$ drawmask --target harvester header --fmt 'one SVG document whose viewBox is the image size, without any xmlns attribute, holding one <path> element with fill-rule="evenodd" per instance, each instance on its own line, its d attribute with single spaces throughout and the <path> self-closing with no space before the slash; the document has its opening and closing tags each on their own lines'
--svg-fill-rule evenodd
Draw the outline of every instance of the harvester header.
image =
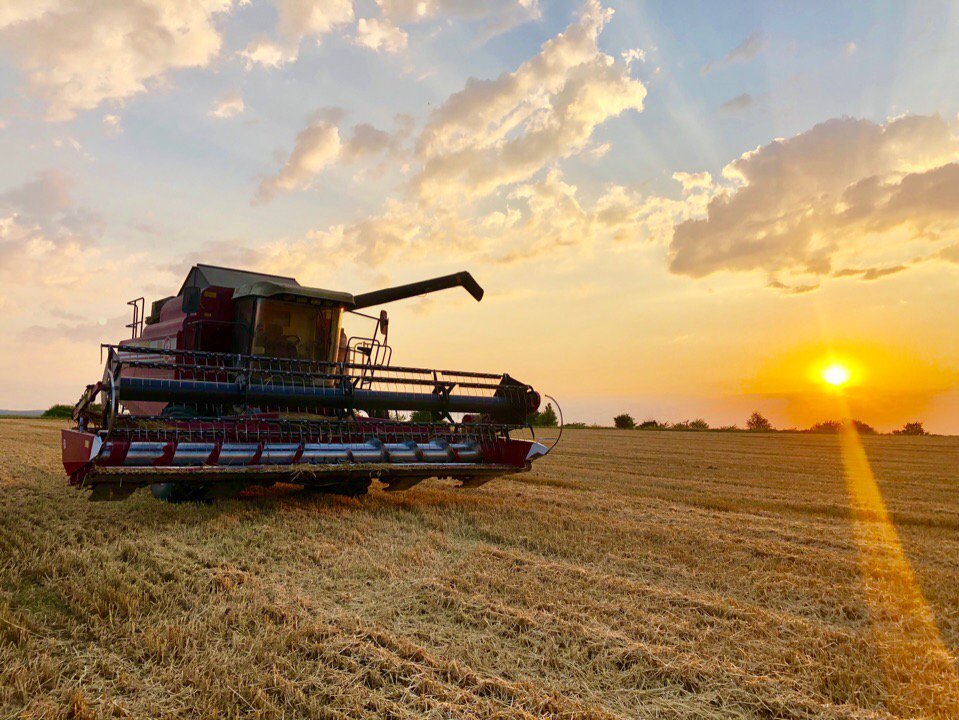
<svg viewBox="0 0 959 720">
<path fill-rule="evenodd" d="M 527 471 L 533 460 L 548 453 L 553 444 L 514 437 L 540 405 L 540 393 L 509 375 L 393 366 L 386 310 L 373 317 L 359 311 L 428 293 L 462 286 L 478 301 L 484 291 L 467 271 L 358 295 L 303 286 L 292 278 L 198 264 L 191 269 L 178 294 L 153 302 L 148 316 L 143 298 L 132 301 L 131 337 L 108 346 L 103 380 L 87 387 L 73 410 L 77 428 L 63 431 L 63 463 L 73 485 L 92 489 L 91 499 L 118 499 L 147 484 L 157 497 L 174 501 L 203 499 L 234 494 L 250 485 L 289 482 L 333 492 L 362 494 L 376 478 L 392 489 L 405 489 L 428 477 L 449 477 L 473 488 L 498 475 Z M 374 321 L 370 335 L 348 338 L 342 326 L 345 311 Z"/>
</svg>

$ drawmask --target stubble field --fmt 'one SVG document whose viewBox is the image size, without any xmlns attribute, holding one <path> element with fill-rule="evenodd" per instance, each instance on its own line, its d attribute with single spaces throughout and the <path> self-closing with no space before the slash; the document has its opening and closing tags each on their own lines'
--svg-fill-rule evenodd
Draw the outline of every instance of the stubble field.
<svg viewBox="0 0 959 720">
<path fill-rule="evenodd" d="M 839 438 L 801 435 L 604 431 L 569 431 L 559 449 L 528 474 L 466 491 L 432 480 L 402 494 L 376 490 L 362 500 L 307 495 L 286 487 L 208 506 L 168 506 L 141 492 L 121 503 L 94 504 L 64 483 L 55 422 L 0 420 L 0 717 L 503 718 L 791 718 L 953 716 L 959 706 L 955 658 L 959 638 L 959 438 L 865 438 L 865 450 L 893 525 L 876 536 L 869 529 L 885 522 L 882 512 L 851 511 Z"/>
</svg>

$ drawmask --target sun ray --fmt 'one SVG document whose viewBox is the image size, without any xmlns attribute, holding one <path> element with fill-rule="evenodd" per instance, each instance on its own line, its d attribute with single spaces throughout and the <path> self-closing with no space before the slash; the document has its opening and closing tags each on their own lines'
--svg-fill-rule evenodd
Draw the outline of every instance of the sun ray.
<svg viewBox="0 0 959 720">
<path fill-rule="evenodd" d="M 841 449 L 859 556 L 859 565 L 874 638 L 886 676 L 887 705 L 894 714 L 912 717 L 959 718 L 959 681 L 955 661 L 942 639 L 931 608 L 925 598 L 888 512 L 859 436 L 847 413 L 841 436 Z"/>
</svg>

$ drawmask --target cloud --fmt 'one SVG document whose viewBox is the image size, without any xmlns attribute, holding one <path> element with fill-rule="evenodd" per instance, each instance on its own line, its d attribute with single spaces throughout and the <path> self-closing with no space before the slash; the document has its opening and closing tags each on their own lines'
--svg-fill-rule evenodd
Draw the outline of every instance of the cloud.
<svg viewBox="0 0 959 720">
<path fill-rule="evenodd" d="M 276 39 L 259 38 L 252 41 L 239 55 L 244 58 L 247 70 L 251 70 L 257 65 L 268 68 L 277 68 L 297 59 L 301 42 L 306 38 L 312 38 L 319 44 L 326 35 L 353 22 L 354 12 L 352 0 L 275 0 L 277 14 Z"/>
<path fill-rule="evenodd" d="M 376 0 L 379 17 L 365 17 L 357 20 L 352 38 L 356 44 L 378 51 L 395 54 L 406 49 L 409 35 L 401 26 L 454 17 L 474 22 L 484 21 L 477 33 L 477 43 L 481 43 L 518 25 L 542 16 L 537 0 L 491 0 L 487 3 L 470 0 Z M 355 21 L 356 3 L 352 0 L 275 0 L 278 18 L 274 38 L 256 38 L 237 54 L 244 59 L 247 71 L 255 67 L 276 68 L 296 60 L 303 40 L 310 37 L 319 44 L 326 35 L 344 30 Z"/>
<path fill-rule="evenodd" d="M 110 135 L 118 135 L 122 133 L 123 129 L 120 118 L 116 115 L 111 114 L 107 114 L 102 117 L 102 124 L 106 133 Z"/>
<path fill-rule="evenodd" d="M 646 61 L 646 51 L 641 48 L 634 48 L 622 52 L 621 56 L 626 65 L 627 69 L 631 69 L 632 65 L 637 62 L 641 63 Z"/>
<path fill-rule="evenodd" d="M 709 191 L 714 187 L 712 175 L 706 171 L 697 173 L 677 172 L 673 173 L 672 178 L 681 184 L 683 188 L 683 192 L 687 194 L 699 191 Z"/>
<path fill-rule="evenodd" d="M 703 211 L 709 176 L 688 175 L 690 197 L 679 200 L 645 197 L 635 189 L 610 184 L 598 199 L 585 201 L 576 187 L 566 181 L 556 165 L 570 156 L 588 157 L 609 150 L 592 139 L 597 126 L 628 110 L 641 111 L 646 91 L 642 83 L 630 77 L 625 61 L 600 52 L 597 39 L 613 13 L 592 0 L 563 32 L 544 43 L 539 53 L 512 71 L 490 80 L 471 79 L 432 113 L 414 138 L 412 120 L 407 117 L 390 133 L 365 124 L 354 125 L 351 133 L 340 128 L 338 149 L 322 154 L 323 161 L 301 173 L 296 150 L 276 177 L 265 180 L 258 195 L 262 201 L 283 190 L 305 187 L 317 174 L 337 163 L 383 154 L 398 159 L 409 168 L 407 184 L 374 215 L 348 225 L 314 231 L 307 239 L 286 244 L 299 247 L 299 254 L 321 255 L 330 262 L 351 262 L 375 267 L 402 253 L 404 257 L 452 252 L 498 262 L 517 262 L 565 247 L 587 247 L 599 239 L 614 241 L 656 237 L 665 243 L 673 220 L 696 208 Z M 343 115 L 327 116 L 324 121 L 339 124 Z M 407 149 L 406 136 L 412 136 L 412 148 Z M 692 194 L 705 199 L 697 205 Z"/>
<path fill-rule="evenodd" d="M 771 276 L 767 283 L 767 287 L 779 290 L 788 295 L 798 295 L 810 293 L 820 288 L 820 284 L 817 282 L 806 284 L 786 284 Z"/>
<path fill-rule="evenodd" d="M 19 334 L 20 338 L 28 343 L 46 345 L 58 342 L 85 344 L 95 347 L 95 343 L 106 338 L 111 342 L 130 335 L 130 330 L 125 327 L 132 318 L 128 315 L 124 315 L 98 321 L 85 320 L 82 316 L 74 316 L 54 325 L 44 325 L 36 324 L 25 327 Z M 64 314 L 54 309 L 50 315 L 59 316 Z"/>
<path fill-rule="evenodd" d="M 57 10 L 62 0 L 5 0 L 0 7 L 0 29 L 28 22 L 37 19 L 49 12 Z"/>
<path fill-rule="evenodd" d="M 270 40 L 264 39 L 258 39 L 253 41 L 237 55 L 244 59 L 246 71 L 252 70 L 258 65 L 265 68 L 277 68 L 296 59 L 298 50 L 284 47 Z"/>
<path fill-rule="evenodd" d="M 219 52 L 222 39 L 214 24 L 215 16 L 230 11 L 233 0 L 197 0 L 193 3 L 174 0 L 44 0 L 40 2 L 16 2 L 0 11 L 0 38 L 11 47 L 32 91 L 47 103 L 47 118 L 54 121 L 69 120 L 79 112 L 92 109 L 107 101 L 120 101 L 146 91 L 150 85 L 164 81 L 168 73 L 180 69 L 206 66 Z"/>
<path fill-rule="evenodd" d="M 0 208 L 37 222 L 44 218 L 55 216 L 71 208 L 73 204 L 72 195 L 72 182 L 61 172 L 54 170 L 38 173 L 35 179 L 0 194 Z"/>
<path fill-rule="evenodd" d="M 834 272 L 832 277 L 856 277 L 866 281 L 875 280 L 883 277 L 901 272 L 907 269 L 907 265 L 897 265 L 888 267 L 872 267 L 863 269 L 849 268 L 845 268 Z"/>
<path fill-rule="evenodd" d="M 260 184 L 257 192 L 256 201 L 267 202 L 273 199 L 277 193 L 306 188 L 315 175 L 326 167 L 334 163 L 340 154 L 341 142 L 339 131 L 335 124 L 325 120 L 319 120 L 306 127 L 298 133 L 294 148 L 280 170 L 276 175 L 265 178 Z"/>
<path fill-rule="evenodd" d="M 615 242 L 653 240 L 666 244 L 673 220 L 684 212 L 685 202 L 643 195 L 636 189 L 610 184 L 596 200 L 586 203 L 577 187 L 567 181 L 555 167 L 539 180 L 517 185 L 497 208 L 445 206 L 430 207 L 394 198 L 387 201 L 377 214 L 351 224 L 311 231 L 304 239 L 271 242 L 254 249 L 231 244 L 199 253 L 198 259 L 213 254 L 276 271 L 292 271 L 303 267 L 304 258 L 323 258 L 309 270 L 321 274 L 339 265 L 379 268 L 400 256 L 407 260 L 426 254 L 432 259 L 449 256 L 461 261 L 468 258 L 503 264 L 524 262 L 559 251 L 585 249 L 600 241 Z"/>
<path fill-rule="evenodd" d="M 267 203 L 280 193 L 306 189 L 318 174 L 340 162 L 354 162 L 366 157 L 384 154 L 398 154 L 402 143 L 407 139 L 412 130 L 413 118 L 404 114 L 398 114 L 394 120 L 394 132 L 383 131 L 367 123 L 354 124 L 348 140 L 341 133 L 339 126 L 347 114 L 340 108 L 322 108 L 315 113 L 307 126 L 298 133 L 293 150 L 277 173 L 261 180 L 254 202 Z"/>
<path fill-rule="evenodd" d="M 389 53 L 396 53 L 406 49 L 408 38 L 407 33 L 392 24 L 387 20 L 379 20 L 375 18 L 366 19 L 362 18 L 357 23 L 355 42 L 360 45 L 376 51 L 381 51 Z"/>
<path fill-rule="evenodd" d="M 92 255 L 102 230 L 102 222 L 99 216 L 76 206 L 72 196 L 72 182 L 59 171 L 47 171 L 37 175 L 35 179 L 0 193 L 0 276 L 7 285 L 21 285 L 68 286 L 77 284 L 84 271 L 84 257 Z"/>
<path fill-rule="evenodd" d="M 676 224 L 669 247 L 669 266 L 673 272 L 699 278 L 720 271 L 763 271 L 777 278 L 830 275 L 838 264 L 840 276 L 854 274 L 868 281 L 902 270 L 906 265 L 935 255 L 959 230 L 959 150 L 956 127 L 936 116 L 902 116 L 880 123 L 850 118 L 831 119 L 789 139 L 779 139 L 744 154 L 723 168 L 723 182 L 714 188 L 704 212 Z"/>
<path fill-rule="evenodd" d="M 472 0 L 376 0 L 382 18 L 396 24 L 411 24 L 433 20 L 439 17 L 456 17 L 467 20 L 480 20 L 484 22 L 477 35 L 477 43 L 482 43 L 523 23 L 540 18 L 541 14 L 538 0 L 487 0 L 483 3 Z"/>
<path fill-rule="evenodd" d="M 586 150 L 596 126 L 628 110 L 642 111 L 646 90 L 642 83 L 630 77 L 626 64 L 599 51 L 596 40 L 613 13 L 594 0 L 586 3 L 579 19 L 560 34 L 544 43 L 540 53 L 513 71 L 492 80 L 469 79 L 463 90 L 453 95 L 431 115 L 416 143 L 416 155 L 422 165 L 411 186 L 420 200 L 478 199 L 506 185 L 525 181 L 551 163 Z"/>
<path fill-rule="evenodd" d="M 737 46 L 730 50 L 721 62 L 710 62 L 703 66 L 701 73 L 706 75 L 717 70 L 737 64 L 744 64 L 750 62 L 768 47 L 769 39 L 767 35 L 760 31 L 755 31 L 746 38 Z"/>
<path fill-rule="evenodd" d="M 238 90 L 230 90 L 215 100 L 208 114 L 212 117 L 223 119 L 230 118 L 242 113 L 245 108 L 243 99 Z"/>
<path fill-rule="evenodd" d="M 307 36 L 320 37 L 329 33 L 339 26 L 352 22 L 354 18 L 354 13 L 352 0 L 275 0 L 278 16 L 277 30 L 280 36 L 286 39 L 298 41 Z"/>
<path fill-rule="evenodd" d="M 959 263 L 959 243 L 954 243 L 956 244 L 949 245 L 939 250 L 937 256 L 942 259 L 949 262 Z"/>
<path fill-rule="evenodd" d="M 720 111 L 731 112 L 738 112 L 747 109 L 754 104 L 754 97 L 748 93 L 742 93 L 724 102 L 720 107 Z"/>
<path fill-rule="evenodd" d="M 744 63 L 749 62 L 753 59 L 768 46 L 768 36 L 758 30 L 749 36 L 727 54 L 724 60 L 726 64 Z"/>
</svg>

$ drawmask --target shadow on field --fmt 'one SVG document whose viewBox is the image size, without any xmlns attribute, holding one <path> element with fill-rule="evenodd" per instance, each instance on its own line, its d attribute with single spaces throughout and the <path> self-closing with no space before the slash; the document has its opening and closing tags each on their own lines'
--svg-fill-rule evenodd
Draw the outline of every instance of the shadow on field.
<svg viewBox="0 0 959 720">
<path fill-rule="evenodd" d="M 265 520 L 302 513 L 314 513 L 341 517 L 366 515 L 374 516 L 386 513 L 407 513 L 420 516 L 425 510 L 460 510 L 486 508 L 501 504 L 501 495 L 472 489 L 462 489 L 436 481 L 429 481 L 418 487 L 406 491 L 388 492 L 374 485 L 366 496 L 354 497 L 318 492 L 295 485 L 279 484 L 269 487 L 248 488 L 233 498 L 219 498 L 210 503 L 189 502 L 174 504 L 152 498 L 149 489 L 138 490 L 129 498 L 115 502 L 88 504 L 92 515 L 98 515 L 108 522 L 122 515 L 146 528 L 156 529 L 185 524 L 196 526 L 230 517 L 250 521 Z"/>
</svg>

